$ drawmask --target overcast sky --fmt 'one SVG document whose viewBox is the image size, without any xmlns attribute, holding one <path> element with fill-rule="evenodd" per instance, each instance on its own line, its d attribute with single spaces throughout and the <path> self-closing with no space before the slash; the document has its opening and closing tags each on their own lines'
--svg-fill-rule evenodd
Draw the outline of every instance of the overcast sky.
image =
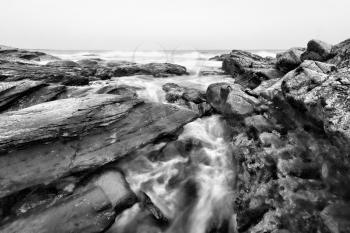
<svg viewBox="0 0 350 233">
<path fill-rule="evenodd" d="M 297 46 L 304 46 L 310 38 L 317 38 L 332 43 L 337 43 L 350 37 L 350 0 L 179 0 L 0 0 L 0 44 L 26 48 L 75 49 L 108 49 L 129 50 L 136 49 L 226 49 L 282 49 Z"/>
</svg>

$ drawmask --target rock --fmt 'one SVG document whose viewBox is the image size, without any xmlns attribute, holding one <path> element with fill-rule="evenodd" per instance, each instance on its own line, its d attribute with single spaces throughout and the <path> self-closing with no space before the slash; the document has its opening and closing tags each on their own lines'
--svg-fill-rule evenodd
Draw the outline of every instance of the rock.
<svg viewBox="0 0 350 233">
<path fill-rule="evenodd" d="M 254 112 L 255 107 L 258 103 L 258 100 L 242 91 L 241 87 L 238 85 L 233 85 L 226 83 L 216 83 L 210 85 L 207 90 L 206 94 L 208 103 L 217 111 L 228 117 L 237 116 L 245 116 L 250 114 Z"/>
<path fill-rule="evenodd" d="M 305 49 L 303 48 L 292 48 L 282 53 L 277 54 L 277 58 L 276 67 L 281 71 L 285 73 L 286 73 L 296 68 L 302 63 L 301 56 L 304 53 Z"/>
<path fill-rule="evenodd" d="M 14 111 L 29 107 L 38 104 L 51 101 L 59 98 L 59 97 L 66 89 L 66 87 L 62 85 L 52 85 L 46 86 L 46 85 L 36 89 L 35 89 L 29 92 L 25 93 L 25 95 L 20 96 L 14 100 L 10 106 L 4 111 Z M 21 82 L 23 81 L 18 81 Z M 35 81 L 30 81 L 33 82 Z"/>
<path fill-rule="evenodd" d="M 168 217 L 166 217 L 156 205 L 155 205 L 147 194 L 143 192 L 141 192 L 140 196 L 141 208 L 144 208 L 148 210 L 159 224 L 167 225 L 171 221 L 169 221 Z"/>
<path fill-rule="evenodd" d="M 261 96 L 269 100 L 272 100 L 277 97 L 282 97 L 282 91 L 281 86 L 285 79 L 286 80 L 291 80 L 298 75 L 299 75 L 299 70 L 297 69 L 289 72 L 282 78 L 278 80 L 271 80 L 265 81 L 258 87 L 253 90 L 253 93 L 257 95 Z M 317 72 L 327 74 L 337 71 L 337 68 L 332 64 L 324 63 L 315 61 L 307 60 L 300 65 L 300 69 L 305 68 Z"/>
<path fill-rule="evenodd" d="M 350 86 L 350 73 L 346 70 L 341 70 L 334 74 L 319 73 L 319 70 L 315 71 L 307 68 L 300 67 L 290 76 L 285 79 L 282 84 L 282 90 L 284 95 L 291 104 L 302 111 L 306 111 L 306 113 L 321 124 L 323 125 L 325 132 L 331 136 L 345 136 L 346 140 L 350 139 L 350 131 L 348 127 L 350 120 L 350 111 L 348 103 L 348 97 L 350 93 L 349 84 Z"/>
<path fill-rule="evenodd" d="M 73 61 L 69 60 L 59 60 L 57 61 L 53 61 L 46 64 L 46 66 L 61 67 L 66 67 L 71 68 L 75 67 L 79 67 L 81 66 L 77 63 Z"/>
<path fill-rule="evenodd" d="M 187 74 L 186 68 L 182 66 L 168 63 L 148 63 L 150 64 L 140 65 L 141 70 L 154 76 L 155 77 L 166 77 L 174 75 L 183 75 Z"/>
<path fill-rule="evenodd" d="M 218 70 L 214 69 L 212 70 L 203 70 L 199 71 L 199 76 L 215 76 L 219 75 L 221 76 L 227 74 L 224 71 L 217 69 Z"/>
<path fill-rule="evenodd" d="M 185 87 L 180 86 L 174 83 L 167 83 L 162 86 L 162 88 L 166 93 L 166 98 L 169 102 L 173 102 L 179 99 L 179 98 L 183 98 L 184 100 L 198 104 L 206 101 L 205 92 L 203 92 L 197 89 Z"/>
<path fill-rule="evenodd" d="M 337 70 L 336 66 L 332 64 L 315 61 L 307 60 L 306 60 L 299 66 L 301 67 L 310 69 L 316 71 L 320 73 L 323 73 L 328 74 L 337 71 Z"/>
<path fill-rule="evenodd" d="M 264 132 L 259 135 L 259 139 L 263 146 L 273 146 L 274 148 L 278 148 L 282 146 L 283 145 L 281 139 L 276 135 L 277 134 Z"/>
<path fill-rule="evenodd" d="M 310 40 L 307 45 L 307 50 L 301 55 L 301 59 L 302 61 L 307 60 L 319 61 L 323 62 L 328 60 L 333 57 L 332 50 L 332 45 L 331 45 L 319 40 Z"/>
<path fill-rule="evenodd" d="M 222 67 L 225 72 L 231 75 L 235 78 L 237 83 L 245 87 L 253 89 L 259 85 L 264 80 L 279 78 L 283 76 L 281 72 L 275 69 L 274 60 L 270 58 L 264 58 L 254 54 L 247 52 L 239 50 L 233 50 L 223 61 Z"/>
<path fill-rule="evenodd" d="M 350 205 L 345 203 L 336 203 L 328 206 L 322 211 L 321 216 L 325 224 L 332 233 L 345 233 L 350 231 Z"/>
<path fill-rule="evenodd" d="M 115 216 L 119 213 L 135 204 L 137 200 L 136 195 L 131 191 L 122 174 L 113 168 L 102 172 L 96 173 L 81 182 L 81 186 L 75 189 L 72 195 L 56 200 L 51 200 L 51 202 L 42 204 L 13 219 L 9 220 L 0 228 L 0 232 L 21 232 L 25 233 L 32 232 L 68 232 L 101 232 L 110 226 L 114 222 Z"/>
<path fill-rule="evenodd" d="M 24 79 L 39 80 L 48 83 L 59 83 L 70 86 L 76 86 L 87 85 L 90 80 L 99 79 L 111 79 L 112 77 L 116 77 L 136 75 L 152 75 L 155 77 L 165 77 L 177 75 L 183 75 L 188 74 L 185 67 L 179 65 L 167 63 L 160 63 L 138 64 L 130 62 L 106 62 L 94 59 L 86 59 L 79 61 L 79 63 L 67 60 L 59 60 L 47 63 L 46 65 L 40 65 L 32 63 L 25 63 L 12 60 L 6 57 L 2 61 L 0 53 L 0 81 L 16 81 Z"/>
<path fill-rule="evenodd" d="M 97 59 L 83 59 L 81 60 L 80 60 L 76 62 L 79 66 L 84 67 L 88 67 L 88 68 L 97 66 L 99 64 L 99 60 Z"/>
<path fill-rule="evenodd" d="M 21 98 L 45 86 L 43 82 L 27 80 L 22 80 L 24 81 L 10 82 L 0 82 L 0 111 L 3 111 L 11 107 L 17 103 Z"/>
<path fill-rule="evenodd" d="M 273 127 L 272 123 L 267 120 L 264 116 L 260 115 L 256 115 L 245 118 L 244 121 L 245 125 L 249 128 L 254 128 L 256 131 L 261 132 L 272 131 L 274 127 Z"/>
<path fill-rule="evenodd" d="M 166 77 L 176 75 L 183 75 L 187 74 L 186 68 L 182 66 L 168 63 L 159 63 L 139 64 L 127 62 L 115 62 L 111 63 L 107 63 L 106 66 L 99 66 L 96 72 L 96 76 L 102 79 L 106 79 L 112 77 L 118 77 L 136 75 L 152 75 L 155 77 Z"/>
<path fill-rule="evenodd" d="M 112 205 L 108 197 L 101 188 L 97 187 L 63 199 L 59 201 L 52 206 L 46 206 L 31 212 L 26 215 L 18 217 L 10 222 L 5 222 L 0 228 L 0 233 L 28 233 L 32 232 L 39 233 L 56 233 L 87 232 L 101 232 L 111 225 L 114 221 L 115 215 Z"/>
<path fill-rule="evenodd" d="M 167 83 L 162 86 L 162 88 L 166 93 L 166 100 L 170 103 L 175 103 L 185 107 L 192 110 L 196 112 L 200 115 L 205 115 L 210 113 L 211 112 L 211 108 L 209 104 L 207 104 L 206 99 L 205 93 L 197 89 L 185 87 L 180 86 L 174 83 Z"/>
<path fill-rule="evenodd" d="M 25 62 L 34 61 L 56 60 L 59 60 L 59 58 L 47 54 L 42 52 L 35 51 L 31 51 L 20 49 L 15 48 L 1 45 L 0 48 L 0 60 L 17 61 Z"/>
<path fill-rule="evenodd" d="M 214 61 L 223 61 L 227 58 L 229 58 L 230 54 L 221 54 L 223 55 L 219 55 L 209 58 L 209 60 Z"/>
<path fill-rule="evenodd" d="M 106 169 L 94 174 L 87 178 L 87 181 L 83 181 L 81 182 L 86 183 L 83 187 L 79 187 L 75 192 L 80 192 L 83 190 L 87 190 L 92 189 L 95 187 L 100 187 L 104 192 L 110 201 L 112 206 L 116 211 L 118 213 L 122 212 L 125 209 L 130 207 L 137 202 L 137 198 L 130 188 L 124 176 L 118 170 L 114 169 Z"/>
<path fill-rule="evenodd" d="M 334 46 L 333 47 L 331 53 L 335 55 L 335 56 L 327 62 L 334 64 L 339 68 L 345 68 L 350 66 L 350 39 L 348 39 Z"/>
<path fill-rule="evenodd" d="M 111 95 L 91 95 L 87 97 L 58 100 L 37 105 L 17 111 L 0 114 L 0 149 L 3 153 L 0 157 L 0 198 L 28 187 L 44 183 L 49 183 L 71 173 L 99 167 L 124 156 L 131 152 L 167 135 L 174 135 L 182 126 L 198 117 L 194 112 L 173 106 L 153 103 L 142 103 L 136 99 Z"/>
<path fill-rule="evenodd" d="M 42 81 L 46 83 L 61 83 L 67 85 L 86 85 L 89 81 L 88 77 L 83 76 L 81 69 L 77 67 L 73 67 L 46 66 L 42 66 L 33 64 L 15 63 L 11 62 L 7 62 L 0 65 L 0 79 L 7 82 L 13 81 L 17 81 L 25 79 L 28 79 L 36 81 Z"/>
</svg>

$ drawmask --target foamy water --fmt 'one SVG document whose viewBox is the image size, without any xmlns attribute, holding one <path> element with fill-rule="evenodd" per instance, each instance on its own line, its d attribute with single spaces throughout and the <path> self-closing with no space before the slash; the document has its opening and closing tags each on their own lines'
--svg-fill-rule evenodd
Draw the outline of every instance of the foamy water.
<svg viewBox="0 0 350 233">
<path fill-rule="evenodd" d="M 230 229 L 226 232 L 234 232 L 235 227 L 233 207 L 233 193 L 235 170 L 233 155 L 228 141 L 225 122 L 220 116 L 215 115 L 210 117 L 199 119 L 186 125 L 183 133 L 179 136 L 178 141 L 184 144 L 194 143 L 196 146 L 185 156 L 179 151 L 164 152 L 164 156 L 172 158 L 168 160 L 152 160 L 146 156 L 141 156 L 131 161 L 126 161 L 120 165 L 125 174 L 127 180 L 135 193 L 145 192 L 169 221 L 169 225 L 164 230 L 151 221 L 140 221 L 142 210 L 138 204 L 118 217 L 114 226 L 110 229 L 109 233 L 141 232 L 146 229 L 157 229 L 151 232 L 161 232 L 178 233 L 182 232 L 205 233 L 211 230 L 218 230 L 222 228 Z"/>
</svg>

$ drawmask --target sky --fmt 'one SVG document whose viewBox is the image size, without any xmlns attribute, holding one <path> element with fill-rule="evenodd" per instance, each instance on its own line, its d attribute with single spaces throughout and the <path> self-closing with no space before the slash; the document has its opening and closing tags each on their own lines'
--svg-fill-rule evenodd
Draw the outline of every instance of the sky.
<svg viewBox="0 0 350 233">
<path fill-rule="evenodd" d="M 0 44 L 22 48 L 41 49 L 94 49 L 132 50 L 136 49 L 151 50 L 158 50 L 191 49 L 195 50 L 216 49 L 284 49 L 296 46 L 306 46 L 307 41 L 311 39 L 320 39 L 329 43 L 335 44 L 350 37 L 350 0 L 199 0 L 0 0 Z"/>
</svg>

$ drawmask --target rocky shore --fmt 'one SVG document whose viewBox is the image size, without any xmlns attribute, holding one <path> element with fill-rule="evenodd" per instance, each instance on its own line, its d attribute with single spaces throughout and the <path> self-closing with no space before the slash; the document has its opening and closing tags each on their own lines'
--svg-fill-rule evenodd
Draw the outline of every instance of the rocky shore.
<svg viewBox="0 0 350 233">
<path fill-rule="evenodd" d="M 165 161 L 176 152 L 186 157 L 189 151 L 198 149 L 204 142 L 178 138 L 186 125 L 201 117 L 219 114 L 225 119 L 229 133 L 230 158 L 234 163 L 235 177 L 231 180 L 232 192 L 224 214 L 233 212 L 228 221 L 213 220 L 204 233 L 248 232 L 253 233 L 269 232 L 274 233 L 343 233 L 350 232 L 350 114 L 350 39 L 333 46 L 318 40 L 311 40 L 305 48 L 292 48 L 272 58 L 264 58 L 246 51 L 234 50 L 230 53 L 212 58 L 222 61 L 222 71 L 234 79 L 234 84 L 221 82 L 209 85 L 206 92 L 194 88 L 173 83 L 167 83 L 162 86 L 167 103 L 157 103 L 144 100 L 138 94 L 139 87 L 121 85 L 110 80 L 132 75 L 147 75 L 153 78 L 188 75 L 186 68 L 179 65 L 164 63 L 141 64 L 129 62 L 114 62 L 97 59 L 87 59 L 76 61 L 63 60 L 45 53 L 0 46 L 0 233 L 96 233 L 108 231 L 114 223 L 120 221 L 124 212 L 140 205 L 142 219 L 151 219 L 152 224 L 159 226 L 154 230 L 145 228 L 134 232 L 188 232 L 185 228 L 177 230 L 178 223 L 160 209 L 146 193 L 133 191 L 125 176 L 124 164 L 136 162 L 138 157 L 147 156 L 153 160 Z M 188 196 L 195 199 L 191 181 L 185 184 Z M 48 61 L 45 65 L 39 61 Z"/>
</svg>

